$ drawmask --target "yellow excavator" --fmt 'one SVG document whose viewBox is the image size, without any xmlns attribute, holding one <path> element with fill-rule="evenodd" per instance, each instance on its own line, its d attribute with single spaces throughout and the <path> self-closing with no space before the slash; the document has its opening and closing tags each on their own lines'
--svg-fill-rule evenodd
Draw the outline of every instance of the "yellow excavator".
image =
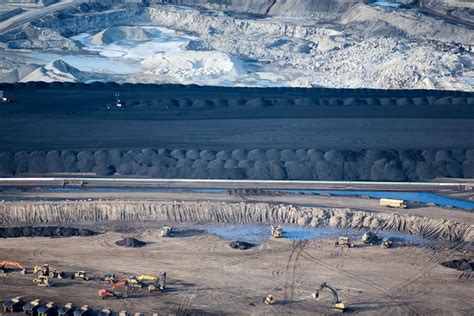
<svg viewBox="0 0 474 316">
<path fill-rule="evenodd" d="M 320 285 L 320 287 L 313 294 L 314 299 L 318 299 L 320 295 L 320 292 L 324 289 L 328 289 L 333 295 L 333 304 L 331 308 L 331 309 L 336 311 L 343 312 L 347 309 L 346 308 L 345 304 L 340 301 L 338 295 L 337 291 L 325 282 Z"/>
<path fill-rule="evenodd" d="M 140 275 L 129 277 L 127 280 L 128 285 L 132 287 L 139 288 L 147 287 L 147 288 L 149 292 L 153 292 L 157 290 L 158 288 L 163 291 L 165 289 L 166 283 L 166 272 L 162 272 L 159 277 L 154 276 L 150 275 Z"/>
</svg>

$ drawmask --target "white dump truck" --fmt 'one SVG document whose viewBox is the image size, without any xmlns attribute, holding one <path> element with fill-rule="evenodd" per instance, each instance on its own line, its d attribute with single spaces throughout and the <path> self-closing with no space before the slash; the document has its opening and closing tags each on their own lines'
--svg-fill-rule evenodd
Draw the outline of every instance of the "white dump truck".
<svg viewBox="0 0 474 316">
<path fill-rule="evenodd" d="M 0 91 L 0 102 L 5 103 L 10 103 L 11 101 L 12 100 L 4 96 L 4 92 L 2 91 Z"/>
<path fill-rule="evenodd" d="M 380 205 L 383 206 L 397 208 L 407 208 L 407 202 L 403 200 L 391 199 L 383 198 L 381 199 L 380 200 Z"/>
</svg>

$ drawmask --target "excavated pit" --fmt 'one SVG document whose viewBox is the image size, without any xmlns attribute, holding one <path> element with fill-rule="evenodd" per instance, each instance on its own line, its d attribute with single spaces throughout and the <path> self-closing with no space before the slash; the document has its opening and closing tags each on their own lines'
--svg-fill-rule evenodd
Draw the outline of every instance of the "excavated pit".
<svg viewBox="0 0 474 316">
<path fill-rule="evenodd" d="M 328 208 L 300 207 L 288 205 L 276 205 L 265 203 L 224 203 L 202 202 L 148 202 L 125 201 L 116 202 L 112 201 L 69 201 L 67 202 L 6 202 L 0 205 L 0 225 L 4 226 L 18 223 L 35 224 L 57 224 L 106 222 L 111 221 L 165 221 L 188 222 L 245 224 L 258 223 L 272 223 L 304 225 L 312 227 L 327 226 L 363 230 L 389 230 L 418 235 L 426 239 L 435 239 L 453 242 L 474 242 L 474 231 L 472 225 L 447 220 L 422 217 L 413 215 L 404 215 L 392 213 L 363 211 L 344 208 Z"/>
<path fill-rule="evenodd" d="M 20 227 L 10 227 L 0 228 L 0 237 L 3 238 L 33 237 L 62 237 L 83 236 L 81 237 L 90 236 L 94 236 L 100 233 L 87 229 L 83 229 L 70 227 L 52 226 L 39 227 L 27 226 L 22 226 Z"/>
<path fill-rule="evenodd" d="M 115 244 L 123 247 L 136 248 L 138 248 L 146 246 L 147 243 L 143 241 L 134 238 L 130 238 L 129 237 L 122 239 L 115 242 Z"/>
</svg>

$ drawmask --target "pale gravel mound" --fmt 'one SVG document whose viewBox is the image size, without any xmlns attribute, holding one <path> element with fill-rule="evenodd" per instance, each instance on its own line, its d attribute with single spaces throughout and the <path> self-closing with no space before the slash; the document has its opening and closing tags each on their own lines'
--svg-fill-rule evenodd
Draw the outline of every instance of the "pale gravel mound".
<svg viewBox="0 0 474 316">
<path fill-rule="evenodd" d="M 145 41 L 153 39 L 155 36 L 153 33 L 146 30 L 138 27 L 119 26 L 117 27 L 111 27 L 104 30 L 94 35 L 91 40 L 93 44 L 100 45 L 105 45 L 124 40 L 131 41 Z"/>
<path fill-rule="evenodd" d="M 141 65 L 146 69 L 145 73 L 153 75 L 165 76 L 177 82 L 184 83 L 199 83 L 214 82 L 214 80 L 236 80 L 240 73 L 238 62 L 234 58 L 227 54 L 221 52 L 213 51 L 202 52 L 196 51 L 184 51 L 180 52 L 160 53 L 147 58 L 142 61 Z"/>
<path fill-rule="evenodd" d="M 159 221 L 204 222 L 245 224 L 254 223 L 274 223 L 308 225 L 313 227 L 330 225 L 334 227 L 367 230 L 390 230 L 419 235 L 428 239 L 437 239 L 455 242 L 474 242 L 474 226 L 448 220 L 427 218 L 413 215 L 403 215 L 392 213 L 359 211 L 346 208 L 323 208 L 297 207 L 289 205 L 273 205 L 265 203 L 224 203 L 202 202 L 175 202 L 87 201 L 49 202 L 36 202 L 7 202 L 0 204 L 0 225 L 4 226 L 17 223 L 38 224 L 59 224 L 83 222 L 122 221 Z"/>
<path fill-rule="evenodd" d="M 19 81 L 22 82 L 37 81 L 50 82 L 54 82 L 58 81 L 63 82 L 78 82 L 86 80 L 88 76 L 87 74 L 72 66 L 61 60 L 56 60 L 44 66 L 38 68 Z"/>
</svg>

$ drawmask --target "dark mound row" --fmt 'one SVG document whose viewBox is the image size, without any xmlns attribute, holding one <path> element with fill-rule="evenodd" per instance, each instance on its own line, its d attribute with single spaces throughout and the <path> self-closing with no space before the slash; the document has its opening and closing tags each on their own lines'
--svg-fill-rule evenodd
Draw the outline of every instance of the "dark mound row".
<svg viewBox="0 0 474 316">
<path fill-rule="evenodd" d="M 244 250 L 249 249 L 256 246 L 254 245 L 256 244 L 246 242 L 244 241 L 233 241 L 228 245 L 232 248 L 235 249 Z"/>
<path fill-rule="evenodd" d="M 6 90 L 11 89 L 30 89 L 34 88 L 47 89 L 70 88 L 83 89 L 99 89 L 108 88 L 117 89 L 140 90 L 145 88 L 157 90 L 167 90 L 171 89 L 185 91 L 201 91 L 208 90 L 215 94 L 220 93 L 255 93 L 255 95 L 264 94 L 271 90 L 278 92 L 282 94 L 295 93 L 302 95 L 301 99 L 304 100 L 305 96 L 318 96 L 351 97 L 355 98 L 369 96 L 376 96 L 386 98 L 397 97 L 447 97 L 451 96 L 464 97 L 473 97 L 473 92 L 438 90 L 414 89 L 408 90 L 382 89 L 347 89 L 325 88 L 287 88 L 283 87 L 277 88 L 239 87 L 222 87 L 172 84 L 137 84 L 129 83 L 119 84 L 112 82 L 72 83 L 62 82 L 54 82 L 50 83 L 42 82 L 30 82 L 24 83 L 18 82 L 16 83 L 0 83 L 0 89 Z"/>
<path fill-rule="evenodd" d="M 252 98 L 248 100 L 232 99 L 227 100 L 219 99 L 196 99 L 192 100 L 186 99 L 165 99 L 135 100 L 122 103 L 124 106 L 130 109 L 180 110 L 187 109 L 201 109 L 238 108 L 291 107 L 295 108 L 304 107 L 333 106 L 474 106 L 474 97 L 460 96 L 431 96 L 429 97 L 404 97 L 400 98 L 394 97 L 389 98 L 371 97 L 319 97 L 294 99 L 284 98 Z"/>
<path fill-rule="evenodd" d="M 21 227 L 14 227 L 0 228 L 0 237 L 3 238 L 31 237 L 60 237 L 83 236 L 91 236 L 99 234 L 97 232 L 86 229 L 81 229 L 69 227 L 50 226 L 46 227 L 40 227 L 25 226 Z"/>
<path fill-rule="evenodd" d="M 82 151 L 43 151 L 8 153 L 0 153 L 0 176 L 42 175 L 60 173 L 93 173 L 99 176 L 134 176 L 160 178 L 232 179 L 319 180 L 364 180 L 385 181 L 428 180 L 438 178 L 474 178 L 474 150 L 457 149 L 453 150 L 366 150 L 353 151 L 347 150 L 337 150 L 323 151 L 315 149 L 272 149 L 266 150 L 258 149 L 248 150 L 242 149 L 215 151 L 207 149 L 203 150 L 195 149 L 186 150 L 154 149 L 147 148 L 142 150 L 120 151 L 116 150 Z"/>
<path fill-rule="evenodd" d="M 473 271 L 474 267 L 474 262 L 469 262 L 469 260 L 465 259 L 462 259 L 458 260 L 454 260 L 443 262 L 440 264 L 442 265 L 449 268 L 455 269 L 461 271 Z"/>
<path fill-rule="evenodd" d="M 133 238 L 125 238 L 114 242 L 118 245 L 124 247 L 136 248 L 145 246 L 146 244 L 146 242 Z"/>
</svg>

